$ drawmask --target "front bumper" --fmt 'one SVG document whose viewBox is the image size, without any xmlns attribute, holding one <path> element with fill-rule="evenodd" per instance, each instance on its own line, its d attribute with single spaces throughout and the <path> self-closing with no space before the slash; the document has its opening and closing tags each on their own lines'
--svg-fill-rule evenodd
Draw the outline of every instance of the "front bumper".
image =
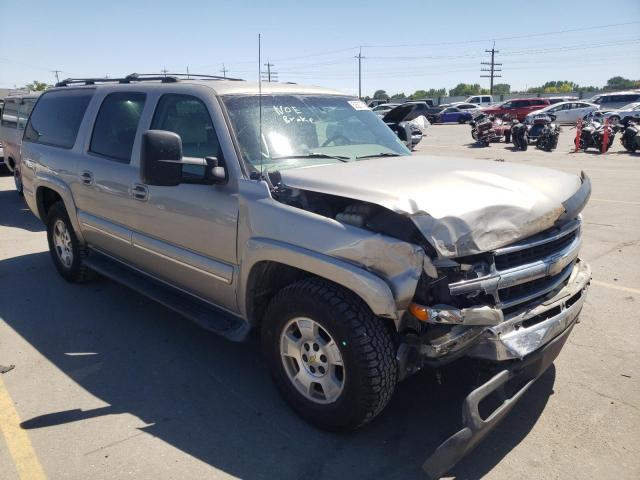
<svg viewBox="0 0 640 480">
<path fill-rule="evenodd" d="M 431 478 L 439 478 L 470 451 L 503 419 L 532 384 L 555 360 L 576 323 L 585 300 L 585 294 L 591 278 L 591 270 L 586 262 L 577 261 L 567 283 L 557 294 L 532 309 L 518 312 L 497 326 L 486 328 L 480 338 L 465 355 L 475 358 L 489 360 L 499 370 L 490 380 L 473 390 L 466 398 L 462 406 L 462 418 L 463 428 L 440 445 L 422 466 Z M 494 392 L 498 394 L 502 402 L 489 416 L 483 419 L 478 411 L 480 402 Z M 522 386 L 508 398 L 503 387 L 512 381 Z"/>
<path fill-rule="evenodd" d="M 494 375 L 491 379 L 471 392 L 466 398 L 462 406 L 462 418 L 463 428 L 441 444 L 429 458 L 423 463 L 423 469 L 431 478 L 436 479 L 441 477 L 480 442 L 512 409 L 515 404 L 526 392 L 536 379 L 540 377 L 553 362 L 560 352 L 577 320 L 577 316 L 562 333 L 548 343 L 544 347 L 520 361 L 514 362 Z M 493 392 L 497 392 L 501 396 L 502 403 L 487 417 L 483 419 L 479 412 L 479 403 Z M 508 398 L 504 389 L 506 383 L 513 380 L 524 384 L 512 395 Z"/>
</svg>

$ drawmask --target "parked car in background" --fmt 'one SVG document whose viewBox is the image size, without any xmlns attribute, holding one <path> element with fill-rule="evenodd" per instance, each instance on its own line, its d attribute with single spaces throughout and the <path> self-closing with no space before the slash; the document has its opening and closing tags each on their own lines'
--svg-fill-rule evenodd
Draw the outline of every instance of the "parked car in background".
<svg viewBox="0 0 640 480">
<path fill-rule="evenodd" d="M 377 106 L 389 102 L 389 99 L 371 99 L 367 104 L 368 107 L 372 109 Z"/>
<path fill-rule="evenodd" d="M 412 102 L 421 102 L 425 103 L 429 106 L 431 107 L 435 106 L 435 100 L 431 98 L 415 98 L 417 99 L 413 99 Z"/>
<path fill-rule="evenodd" d="M 636 102 L 623 106 L 622 108 L 610 110 L 600 110 L 602 114 L 603 118 L 607 118 L 611 124 L 615 125 L 625 118 L 630 117 L 635 117 L 640 115 L 640 102 Z"/>
<path fill-rule="evenodd" d="M 530 125 L 534 116 L 540 114 L 553 114 L 557 123 L 561 124 L 573 123 L 598 109 L 597 105 L 588 103 L 583 101 L 570 101 L 553 104 L 539 110 L 534 111 L 526 115 L 524 122 Z"/>
<path fill-rule="evenodd" d="M 471 96 L 469 97 L 465 100 L 465 103 L 469 103 L 477 105 L 483 107 L 489 106 L 494 103 L 493 97 L 490 95 L 479 95 L 475 96 Z"/>
<path fill-rule="evenodd" d="M 449 106 L 451 107 L 444 108 L 440 113 L 436 114 L 432 123 L 451 123 L 453 122 L 462 124 L 468 122 L 472 120 L 472 115 L 470 111 L 462 110 L 454 106 Z"/>
<path fill-rule="evenodd" d="M 414 119 L 421 115 L 425 116 L 431 121 L 428 116 L 428 112 L 432 108 L 424 102 L 411 101 L 398 105 L 387 112 L 382 118 L 385 123 L 398 123 L 402 121 L 409 121 Z"/>
<path fill-rule="evenodd" d="M 617 109 L 625 106 L 631 103 L 640 101 L 640 92 L 636 91 L 629 91 L 625 92 L 616 92 L 599 94 L 585 101 L 598 105 L 601 110 Z"/>
<path fill-rule="evenodd" d="M 8 171 L 8 167 L 6 167 L 4 160 L 4 153 L 3 144 L 1 140 L 0 141 L 0 171 L 3 169 L 7 169 Z"/>
<path fill-rule="evenodd" d="M 574 96 L 560 96 L 556 97 L 547 97 L 547 98 L 551 104 L 556 104 L 562 102 L 576 101 L 580 99 L 579 98 Z"/>
<path fill-rule="evenodd" d="M 454 102 L 448 105 L 449 106 L 455 107 L 457 108 L 466 111 L 472 112 L 480 109 L 480 106 L 476 104 L 469 103 L 463 102 Z"/>
<path fill-rule="evenodd" d="M 4 99 L 4 105 L 0 119 L 0 141 L 2 144 L 4 152 L 4 164 L 13 174 L 16 187 L 18 194 L 22 194 L 22 190 L 20 154 L 23 132 L 29 116 L 40 93 L 25 93 L 27 94 L 12 95 Z"/>
<path fill-rule="evenodd" d="M 372 108 L 372 111 L 377 115 L 381 117 L 382 117 L 388 112 L 392 109 L 400 105 L 399 103 L 383 103 Z"/>
<path fill-rule="evenodd" d="M 551 104 L 548 99 L 540 98 L 521 98 L 517 99 L 512 99 L 497 105 L 481 109 L 483 112 L 490 115 L 501 116 L 507 115 L 511 118 L 522 122 L 528 114 L 536 110 L 541 109 Z"/>
</svg>

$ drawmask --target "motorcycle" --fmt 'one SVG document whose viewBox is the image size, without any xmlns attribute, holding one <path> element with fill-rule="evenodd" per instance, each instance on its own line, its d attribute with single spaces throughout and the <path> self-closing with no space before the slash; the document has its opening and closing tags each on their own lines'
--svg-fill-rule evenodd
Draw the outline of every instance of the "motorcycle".
<svg viewBox="0 0 640 480">
<path fill-rule="evenodd" d="M 532 137 L 536 139 L 536 147 L 545 151 L 549 152 L 557 147 L 559 136 L 561 129 L 557 124 L 553 123 L 556 119 L 555 115 L 549 114 L 544 115 L 537 115 L 534 117 L 533 124 L 529 133 L 530 140 Z M 535 130 L 534 135 L 537 133 L 538 136 L 532 136 L 531 132 Z M 542 127 L 540 129 L 536 128 L 540 126 Z"/>
<path fill-rule="evenodd" d="M 472 138 L 481 145 L 488 146 L 492 142 L 499 142 L 504 136 L 507 143 L 509 140 L 511 126 L 507 124 L 500 119 L 483 113 L 479 113 L 474 116 L 470 122 L 471 128 L 472 126 L 471 133 Z"/>
<path fill-rule="evenodd" d="M 617 131 L 621 132 L 621 143 L 626 150 L 630 152 L 634 152 L 640 148 L 640 116 L 636 117 L 625 117 L 616 127 Z"/>
<path fill-rule="evenodd" d="M 594 148 L 603 153 L 607 151 L 613 143 L 616 131 L 610 125 L 605 125 L 602 119 L 602 115 L 596 112 L 592 115 L 587 115 L 585 125 L 583 125 L 579 142 L 579 148 L 586 151 L 589 148 Z M 607 145 L 603 147 L 603 140 L 606 131 L 608 138 Z"/>
<path fill-rule="evenodd" d="M 514 120 L 511 129 L 511 139 L 515 149 L 518 150 L 526 151 L 528 147 L 529 140 L 528 133 L 529 129 L 527 125 L 516 120 Z"/>
</svg>

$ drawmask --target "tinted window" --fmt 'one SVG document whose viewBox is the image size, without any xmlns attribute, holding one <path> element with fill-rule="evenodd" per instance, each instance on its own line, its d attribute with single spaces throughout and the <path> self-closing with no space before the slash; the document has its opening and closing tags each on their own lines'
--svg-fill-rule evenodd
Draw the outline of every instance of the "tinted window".
<svg viewBox="0 0 640 480">
<path fill-rule="evenodd" d="M 489 97 L 482 97 L 482 101 L 485 102 L 490 102 L 491 100 L 491 98 Z"/>
<path fill-rule="evenodd" d="M 530 101 L 530 105 L 536 105 L 534 106 L 541 105 L 545 105 L 548 103 L 543 100 L 539 99 L 541 100 L 532 100 Z"/>
<path fill-rule="evenodd" d="M 502 108 L 507 109 L 512 108 L 514 106 L 514 102 L 507 102 L 502 105 Z"/>
<path fill-rule="evenodd" d="M 20 106 L 18 113 L 18 129 L 23 130 L 25 127 L 28 120 L 30 114 L 35 104 L 35 99 L 25 99 Z"/>
<path fill-rule="evenodd" d="M 1 122 L 2 126 L 12 127 L 15 128 L 17 124 L 17 121 L 19 105 L 17 100 L 6 100 L 2 114 L 2 118 Z"/>
<path fill-rule="evenodd" d="M 203 158 L 207 156 L 220 157 L 219 144 L 211 119 L 206 107 L 202 101 L 192 96 L 175 94 L 168 94 L 162 96 L 157 106 L 151 126 L 151 129 L 172 131 L 180 136 L 182 141 L 183 157 Z M 183 165 L 183 174 L 192 175 L 200 177 L 204 176 L 204 167 L 195 165 Z"/>
<path fill-rule="evenodd" d="M 514 108 L 520 108 L 524 107 L 529 106 L 529 102 L 525 100 L 520 100 L 518 101 L 513 101 L 512 103 Z"/>
<path fill-rule="evenodd" d="M 146 96 L 144 93 L 130 92 L 119 92 L 107 95 L 103 101 L 95 121 L 90 147 L 90 151 L 106 157 L 126 163 L 130 161 L 137 128 L 144 105 Z"/>
<path fill-rule="evenodd" d="M 59 90 L 43 94 L 38 101 L 30 117 L 25 130 L 24 140 L 39 143 L 66 148 L 73 148 L 80 125 L 90 100 L 94 93 L 94 89 L 79 89 L 77 90 Z"/>
</svg>

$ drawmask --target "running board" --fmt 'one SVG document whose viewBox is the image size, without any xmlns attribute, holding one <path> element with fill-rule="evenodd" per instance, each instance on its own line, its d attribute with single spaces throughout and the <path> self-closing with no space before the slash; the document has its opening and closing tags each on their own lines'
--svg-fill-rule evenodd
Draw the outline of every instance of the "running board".
<svg viewBox="0 0 640 480">
<path fill-rule="evenodd" d="M 94 271 L 131 289 L 157 302 L 183 316 L 188 318 L 204 328 L 236 342 L 246 340 L 250 330 L 248 322 L 210 304 L 150 277 L 129 267 L 117 260 L 111 258 L 95 250 L 91 250 L 89 255 L 84 259 L 84 264 Z"/>
</svg>

